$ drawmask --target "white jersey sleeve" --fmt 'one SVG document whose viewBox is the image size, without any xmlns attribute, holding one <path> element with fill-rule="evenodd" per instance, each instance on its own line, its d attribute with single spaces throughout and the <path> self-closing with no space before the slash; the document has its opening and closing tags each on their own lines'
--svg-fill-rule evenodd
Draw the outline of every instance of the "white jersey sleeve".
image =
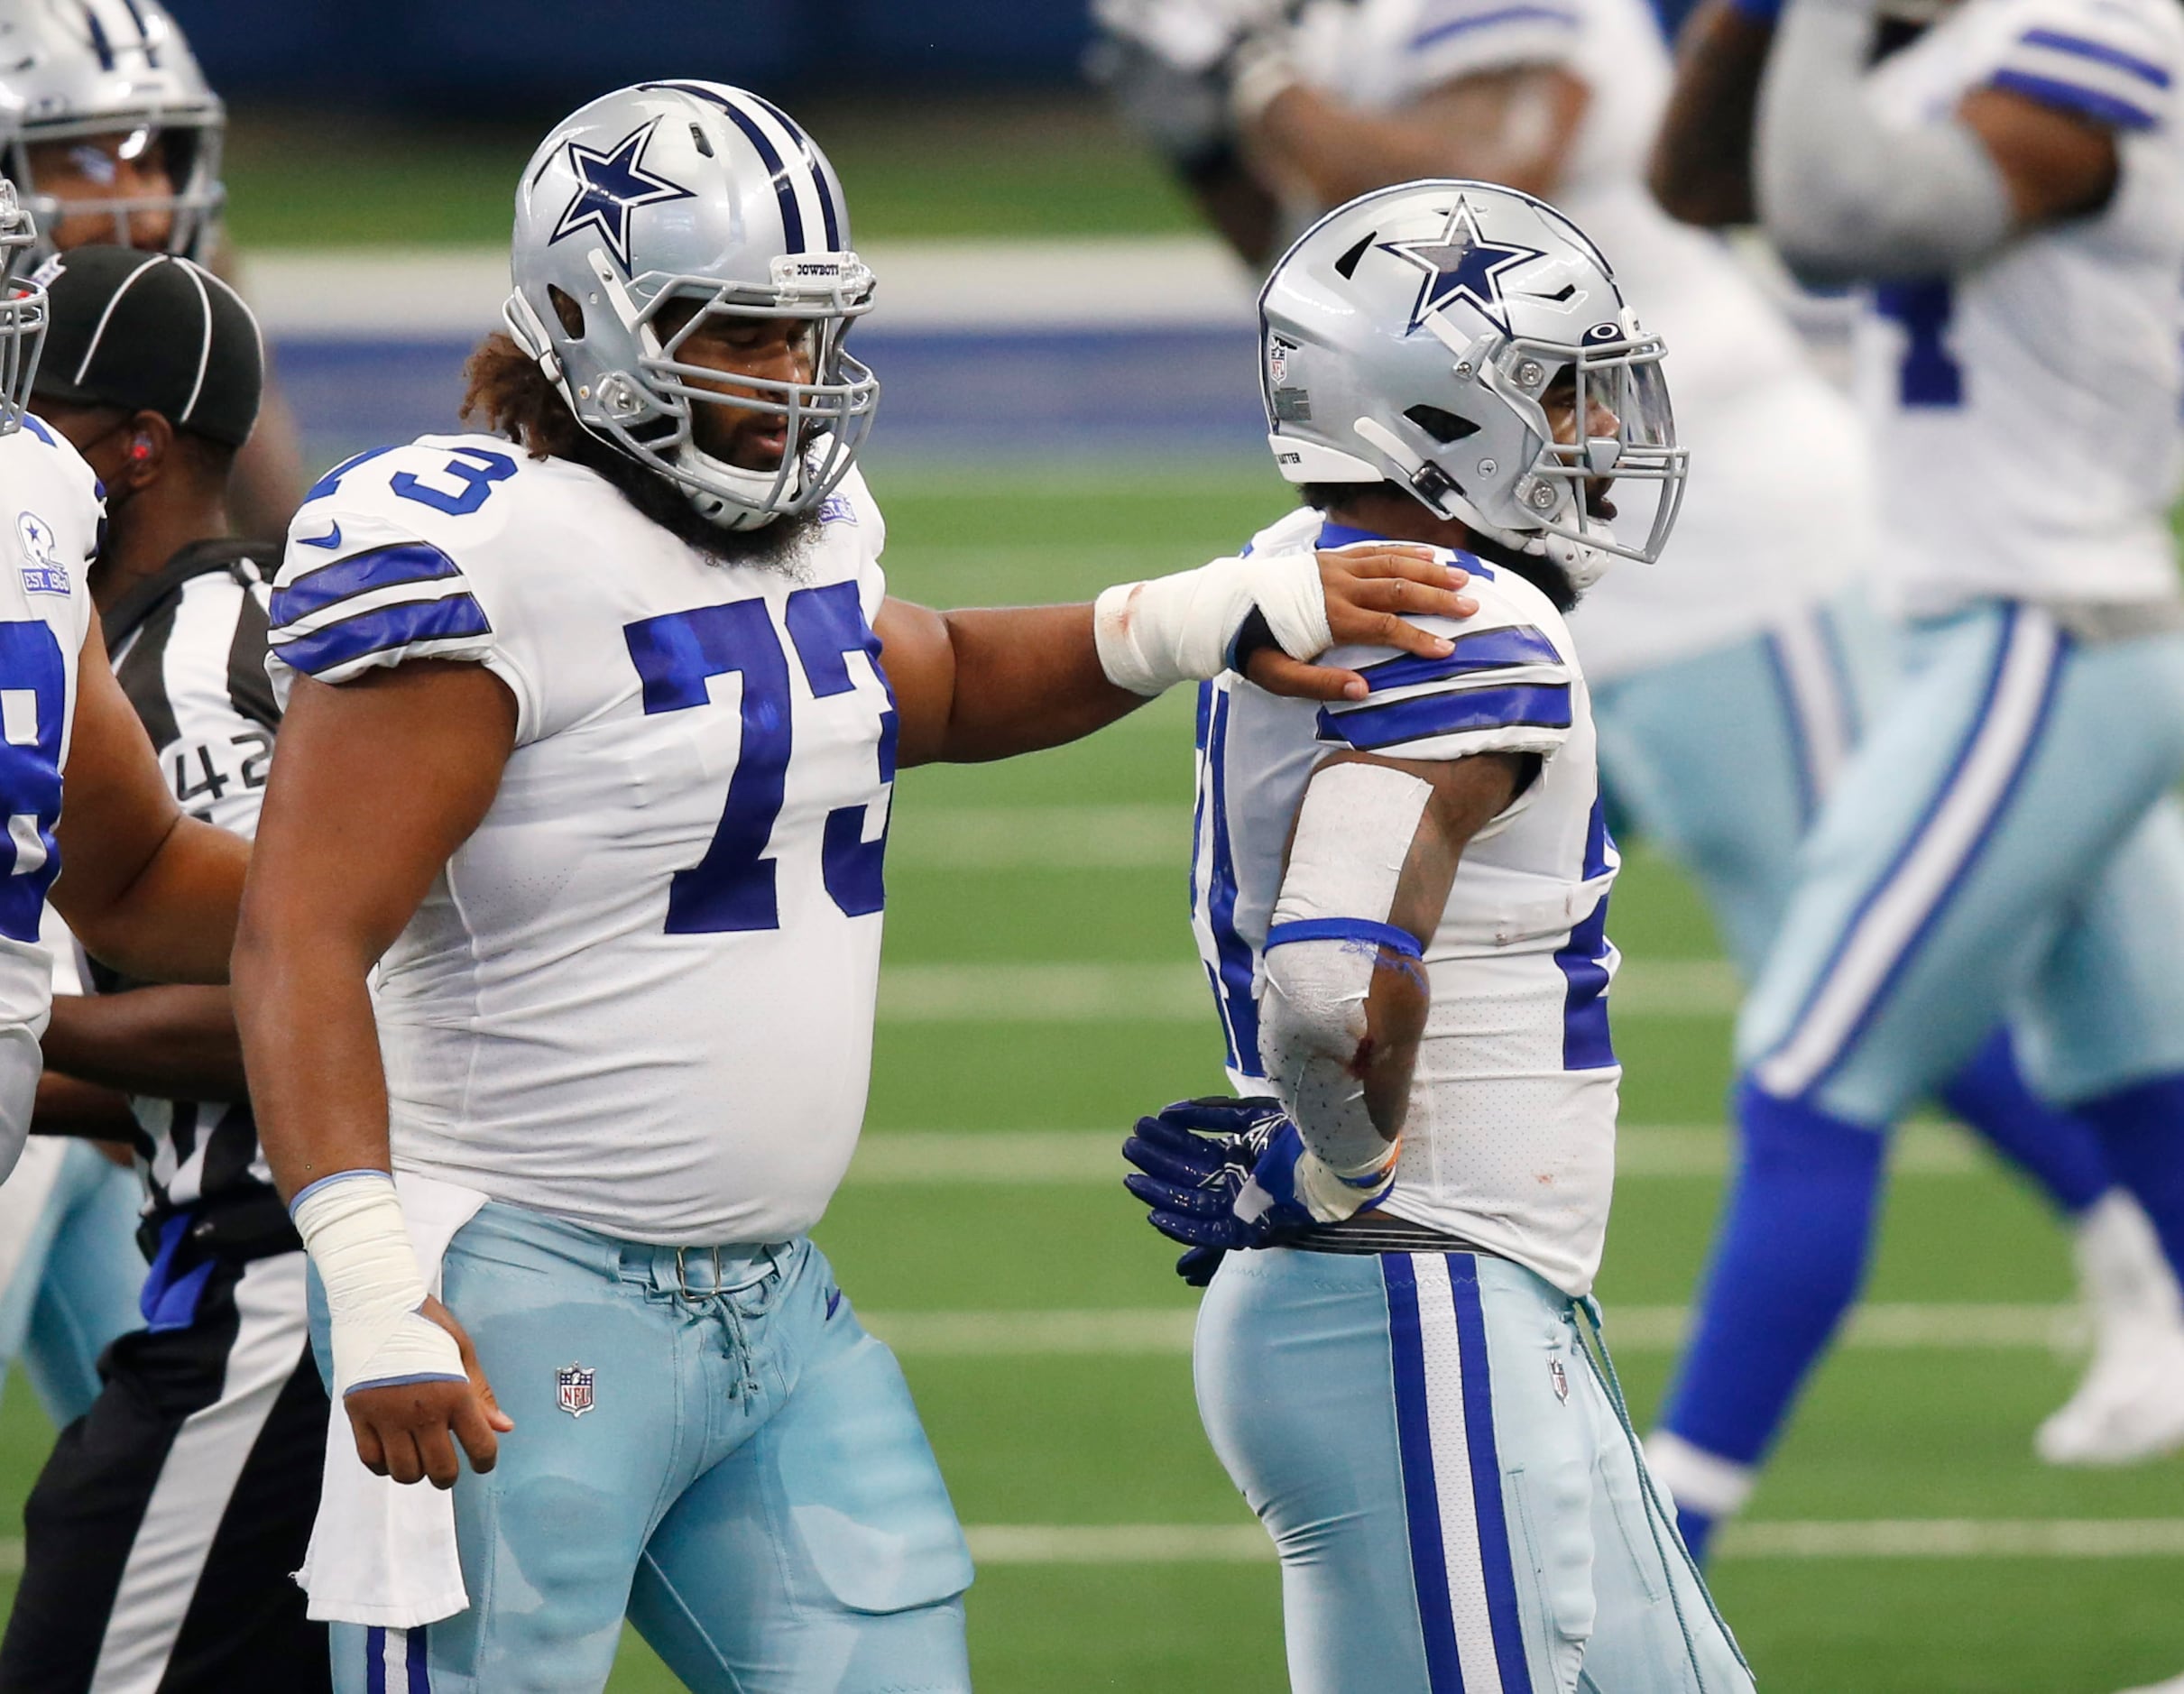
<svg viewBox="0 0 2184 1694">
<path fill-rule="evenodd" d="M 1985 69 L 1974 73 L 1988 86 L 2013 92 L 2122 132 L 2156 129 L 2172 115 L 2184 25 L 2170 0 L 2161 0 L 2159 12 L 2129 0 L 2042 0 L 2041 5 L 2018 9 L 2005 30 L 1988 36 Z"/>
<path fill-rule="evenodd" d="M 1567 65 L 1578 50 L 1580 23 L 1577 0 L 1408 0 L 1408 18 L 1401 22 L 1400 83 L 1406 97 L 1416 98 L 1436 87 L 1467 77 L 1526 66 Z"/>
<path fill-rule="evenodd" d="M 1479 614 L 1462 621 L 1420 617 L 1412 621 L 1452 640 L 1453 651 L 1439 658 L 1377 649 L 1336 649 L 1320 662 L 1359 670 L 1372 690 L 1367 700 L 1332 702 L 1319 713 L 1316 740 L 1322 745 L 1411 760 L 1447 760 L 1486 752 L 1523 752 L 1552 757 L 1569 740 L 1575 717 L 1573 690 L 1576 670 L 1567 631 L 1545 597 L 1512 573 L 1459 556 L 1458 561 L 1474 573 L 1466 591 L 1480 603 Z"/>
<path fill-rule="evenodd" d="M 271 604 L 268 670 L 283 709 L 297 674 L 336 686 L 414 658 L 482 663 L 508 686 L 519 706 L 518 745 L 527 744 L 550 729 L 541 675 L 521 613 L 541 595 L 518 592 L 524 537 L 511 525 L 524 502 L 493 498 L 495 485 L 516 478 L 527 464 L 519 447 L 490 437 L 425 437 L 408 446 L 364 454 L 332 471 L 311 491 L 294 519 Z"/>
</svg>

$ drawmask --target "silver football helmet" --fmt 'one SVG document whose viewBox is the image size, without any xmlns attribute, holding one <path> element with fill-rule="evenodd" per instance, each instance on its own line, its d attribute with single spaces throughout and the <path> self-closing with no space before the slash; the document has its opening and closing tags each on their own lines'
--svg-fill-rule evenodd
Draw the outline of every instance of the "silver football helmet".
<svg viewBox="0 0 2184 1694">
<path fill-rule="evenodd" d="M 20 205 L 14 184 L 0 180 L 0 437 L 16 431 L 23 424 L 47 326 L 48 299 L 43 283 L 29 274 L 27 261 L 38 240 L 32 215 Z"/>
<path fill-rule="evenodd" d="M 852 249 L 845 198 L 832 166 L 797 124 L 763 98 L 722 83 L 677 81 L 640 84 L 591 102 L 558 125 L 532 156 L 518 189 L 507 324 L 591 434 L 678 485 L 704 518 L 726 529 L 752 529 L 816 506 L 847 473 L 874 419 L 879 382 L 843 345 L 849 327 L 871 306 L 874 279 Z M 712 317 L 804 320 L 812 333 L 812 381 L 733 377 L 735 392 L 721 392 L 722 373 L 677 358 L 678 349 L 702 322 Z M 695 408 L 705 403 L 784 418 L 788 446 L 778 470 L 746 470 L 701 450 L 694 436 Z M 670 301 L 696 304 L 687 323 L 657 327 Z"/>
<path fill-rule="evenodd" d="M 1676 445 L 1658 337 L 1644 333 L 1619 294 L 1608 261 L 1576 226 L 1548 205 L 1514 189 L 1473 181 L 1427 180 L 1374 191 L 1325 215 L 1279 261 L 1260 294 L 1262 393 L 1277 464 L 1293 483 L 1396 482 L 1432 511 L 1507 548 L 1551 559 L 1582 590 L 1617 558 L 1657 558 L 1679 509 L 1689 453 Z M 1588 484 L 1614 478 L 1621 499 L 1654 493 L 1643 543 L 1627 543 L 1588 507 Z M 1575 439 L 1557 441 L 1542 400 L 1562 381 L 1574 385 Z"/>
<path fill-rule="evenodd" d="M 210 257 L 225 198 L 219 170 L 225 123 L 224 105 L 210 90 L 179 26 L 154 0 L 0 0 L 0 87 L 15 97 L 0 117 L 5 171 L 41 232 L 39 257 L 49 255 L 55 227 L 72 213 L 111 217 L 114 243 L 128 245 L 130 214 L 167 210 L 172 220 L 165 250 L 203 262 Z M 28 150 L 34 143 L 80 140 L 118 134 L 124 158 L 134 158 L 162 144 L 174 192 L 165 196 L 66 201 L 39 189 Z"/>
</svg>

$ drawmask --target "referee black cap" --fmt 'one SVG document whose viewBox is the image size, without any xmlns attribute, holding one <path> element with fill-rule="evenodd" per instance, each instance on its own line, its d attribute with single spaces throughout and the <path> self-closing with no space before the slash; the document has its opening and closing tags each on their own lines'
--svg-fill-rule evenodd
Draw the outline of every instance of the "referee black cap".
<svg viewBox="0 0 2184 1694">
<path fill-rule="evenodd" d="M 257 322 L 233 288 L 184 257 L 113 245 L 86 245 L 50 259 L 38 274 L 49 291 L 48 328 L 32 390 L 34 399 L 157 412 L 176 428 L 235 448 L 247 439 L 260 407 L 264 362 Z"/>
</svg>

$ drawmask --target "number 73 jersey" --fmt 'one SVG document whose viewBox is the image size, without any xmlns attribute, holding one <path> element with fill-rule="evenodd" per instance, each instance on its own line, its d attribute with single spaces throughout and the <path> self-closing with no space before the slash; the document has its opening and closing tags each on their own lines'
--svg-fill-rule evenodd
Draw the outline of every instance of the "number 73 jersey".
<svg viewBox="0 0 2184 1694">
<path fill-rule="evenodd" d="M 388 1083 L 393 1163 L 626 1238 L 672 1245 L 782 1240 L 815 1224 L 850 1161 L 866 1097 L 880 940 L 881 861 L 895 750 L 895 714 L 872 627 L 883 593 L 880 515 L 853 472 L 792 567 L 721 564 L 650 521 L 594 472 L 484 436 L 434 437 L 348 461 L 315 486 L 294 521 L 271 611 L 272 672 L 284 700 L 298 673 L 336 686 L 411 658 L 479 662 L 504 683 L 517 704 L 516 746 L 485 818 L 449 861 L 382 964 L 374 994 Z"/>
</svg>

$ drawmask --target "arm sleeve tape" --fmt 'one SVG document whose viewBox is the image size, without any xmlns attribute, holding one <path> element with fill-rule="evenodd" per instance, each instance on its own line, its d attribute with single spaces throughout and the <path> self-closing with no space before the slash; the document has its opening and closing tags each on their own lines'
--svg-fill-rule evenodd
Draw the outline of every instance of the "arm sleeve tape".
<svg viewBox="0 0 2184 1694">
<path fill-rule="evenodd" d="M 2007 182 L 1977 135 L 1954 118 L 1907 126 L 1885 124 L 1866 99 L 1863 78 L 1874 26 L 1867 0 L 1794 0 L 1779 29 L 1762 86 L 1754 184 L 1766 230 L 1792 266 L 1813 278 L 1918 276 L 1959 270 L 1995 253 L 2014 232 Z"/>
<path fill-rule="evenodd" d="M 1326 650 L 1332 641 L 1315 554 L 1308 550 L 1221 559 L 1193 571 L 1108 588 L 1099 596 L 1094 608 L 1094 640 L 1103 671 L 1117 686 L 1151 696 L 1183 680 L 1211 679 L 1228 668 L 1234 640 L 1255 607 L 1265 618 L 1275 641 L 1292 658 L 1307 660 Z"/>
<path fill-rule="evenodd" d="M 335 1392 L 340 1395 L 359 1389 L 424 1381 L 465 1379 L 458 1348 L 449 1332 L 420 1313 L 427 1291 L 407 1230 L 392 1176 L 379 1170 L 356 1170 L 335 1174 L 312 1183 L 298 1194 L 290 1211 L 324 1285 L 331 1318 Z"/>
<path fill-rule="evenodd" d="M 1295 943 L 1320 940 L 1352 940 L 1384 946 L 1413 959 L 1422 958 L 1422 951 L 1415 938 L 1404 929 L 1389 924 L 1360 919 L 1329 918 L 1295 921 L 1275 925 L 1267 934 L 1263 952 Z"/>
</svg>

